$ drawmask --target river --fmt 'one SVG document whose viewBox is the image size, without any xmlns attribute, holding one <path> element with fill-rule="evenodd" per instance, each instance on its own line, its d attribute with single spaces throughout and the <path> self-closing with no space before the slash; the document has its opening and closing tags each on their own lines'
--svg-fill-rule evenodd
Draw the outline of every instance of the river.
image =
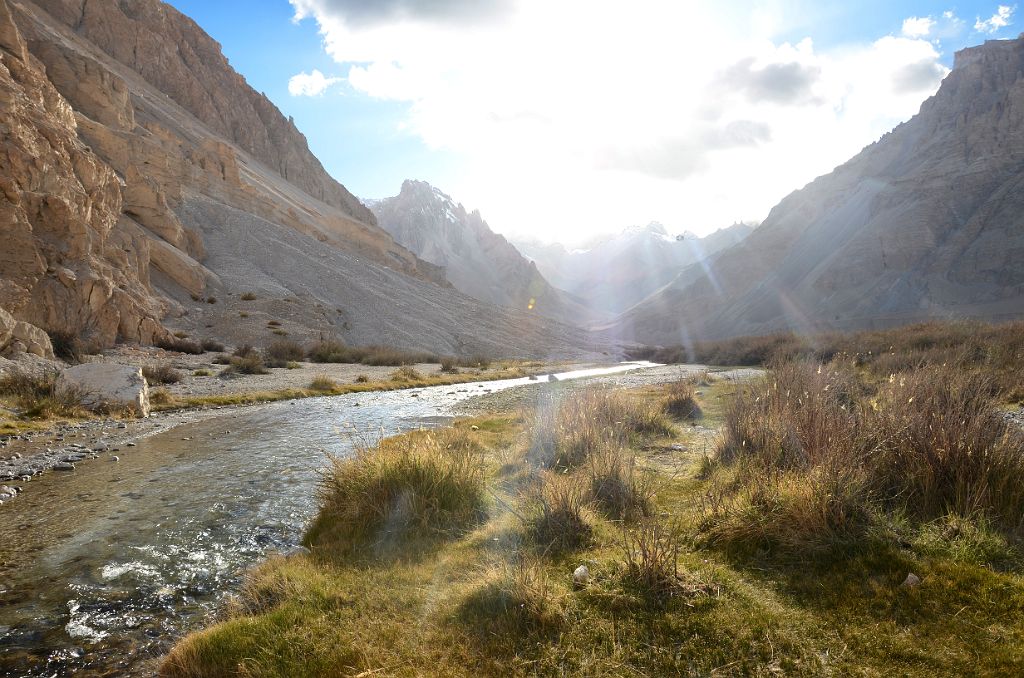
<svg viewBox="0 0 1024 678">
<path fill-rule="evenodd" d="M 209 621 L 222 597 L 238 587 L 246 569 L 272 552 L 294 550 L 315 510 L 314 488 L 328 455 L 346 455 L 356 444 L 407 430 L 444 424 L 453 418 L 458 404 L 476 395 L 533 384 L 528 378 L 281 402 L 254 407 L 227 409 L 223 414 L 167 428 L 143 438 L 117 461 L 107 457 L 81 464 L 74 473 L 49 472 L 33 481 L 19 498 L 0 507 L 0 676 L 115 676 L 152 675 L 157 661 L 177 638 Z M 562 381 L 619 373 L 652 366 L 648 363 L 626 363 L 610 367 L 557 374 Z"/>
</svg>

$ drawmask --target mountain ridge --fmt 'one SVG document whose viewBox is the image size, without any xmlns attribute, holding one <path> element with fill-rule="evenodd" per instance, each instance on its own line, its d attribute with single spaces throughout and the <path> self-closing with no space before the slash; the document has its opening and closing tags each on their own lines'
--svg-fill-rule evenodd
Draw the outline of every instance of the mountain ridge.
<svg viewBox="0 0 1024 678">
<path fill-rule="evenodd" d="M 946 317 L 1004 318 L 1024 314 L 1024 107 L 1024 38 L 991 42 L 958 52 L 954 69 L 913 118 L 895 128 L 836 169 L 785 197 L 748 239 L 713 258 L 707 270 L 687 269 L 673 284 L 626 313 L 606 328 L 621 339 L 651 343 L 672 343 L 787 330 L 808 331 L 855 329 Z"/>
</svg>

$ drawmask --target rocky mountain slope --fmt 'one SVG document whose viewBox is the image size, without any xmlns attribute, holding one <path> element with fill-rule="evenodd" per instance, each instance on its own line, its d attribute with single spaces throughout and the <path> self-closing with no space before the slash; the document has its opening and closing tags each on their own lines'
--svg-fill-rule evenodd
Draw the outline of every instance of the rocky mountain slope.
<svg viewBox="0 0 1024 678">
<path fill-rule="evenodd" d="M 594 315 L 563 292 L 553 288 L 532 263 L 502 236 L 493 232 L 478 211 L 469 212 L 449 196 L 425 182 L 406 180 L 397 196 L 371 202 L 371 207 L 380 225 L 399 243 L 424 260 L 443 268 L 447 278 L 455 288 L 474 298 L 504 307 L 533 310 L 537 313 L 573 322 L 589 320 Z"/>
<path fill-rule="evenodd" d="M 570 251 L 561 245 L 517 240 L 515 245 L 537 265 L 538 270 L 555 286 L 576 296 L 594 308 L 616 313 L 624 311 L 674 280 L 681 270 L 741 241 L 754 229 L 751 225 L 737 224 L 717 231 L 703 238 L 688 234 L 671 235 L 660 223 L 652 223 L 646 226 L 629 228 L 615 237 L 600 240 L 587 247 Z"/>
<path fill-rule="evenodd" d="M 373 214 L 323 170 L 294 124 L 232 70 L 217 44 L 192 21 L 159 0 L 0 0 L 0 119 L 2 127 L 0 234 L 9 245 L 0 252 L 0 305 L 16 319 L 50 330 L 72 331 L 106 346 L 119 339 L 148 343 L 174 328 L 201 331 L 223 326 L 240 339 L 262 343 L 267 328 L 260 326 L 285 298 L 294 306 L 287 316 L 297 334 L 329 333 L 353 341 L 365 336 L 381 343 L 419 326 L 414 347 L 440 351 L 507 347 L 506 352 L 554 351 L 585 344 L 588 338 L 562 327 L 500 312 L 463 298 L 445 280 L 443 270 L 415 256 L 376 225 Z M 307 287 L 300 268 L 329 261 L 345 266 L 347 297 Z M 292 246 L 295 257 L 266 258 L 248 244 L 257 232 L 267 238 L 266 246 Z M 410 315 L 401 317 L 357 304 L 356 299 L 394 302 Z M 242 311 L 230 307 L 242 295 L 258 297 Z M 219 236 L 232 231 L 247 245 Z M 250 252 L 252 259 L 241 262 L 238 252 Z M 329 320 L 317 306 L 333 309 Z"/>
<path fill-rule="evenodd" d="M 789 329 L 802 330 L 883 326 L 936 317 L 979 317 L 997 319 L 1024 314 L 1024 36 L 1013 41 L 992 41 L 957 53 L 953 70 L 916 115 L 840 167 L 785 198 L 747 239 L 712 259 L 707 267 L 691 267 L 669 286 L 619 318 L 609 330 L 626 339 L 663 344 Z"/>
</svg>

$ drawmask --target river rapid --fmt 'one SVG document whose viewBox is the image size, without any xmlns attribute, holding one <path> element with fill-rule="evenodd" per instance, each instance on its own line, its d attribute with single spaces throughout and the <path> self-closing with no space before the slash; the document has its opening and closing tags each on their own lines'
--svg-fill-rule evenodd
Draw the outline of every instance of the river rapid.
<svg viewBox="0 0 1024 678">
<path fill-rule="evenodd" d="M 52 472 L 36 478 L 19 498 L 0 507 L 0 676 L 117 676 L 152 675 L 159 659 L 177 638 L 209 621 L 223 596 L 238 588 L 246 569 L 272 553 L 294 550 L 315 510 L 315 487 L 329 455 L 349 455 L 354 445 L 412 429 L 442 425 L 453 418 L 459 404 L 475 396 L 511 388 L 543 385 L 528 378 L 291 401 L 225 410 L 224 414 L 170 427 L 156 423 L 153 431 L 115 461 L 109 456 L 79 465 L 73 473 Z M 616 366 L 555 375 L 561 381 L 620 373 L 650 367 L 651 363 L 625 363 Z"/>
</svg>

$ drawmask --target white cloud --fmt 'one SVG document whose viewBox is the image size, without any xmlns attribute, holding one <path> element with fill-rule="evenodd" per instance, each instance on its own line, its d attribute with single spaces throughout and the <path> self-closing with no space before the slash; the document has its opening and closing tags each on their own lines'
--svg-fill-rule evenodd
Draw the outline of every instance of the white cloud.
<svg viewBox="0 0 1024 678">
<path fill-rule="evenodd" d="M 311 73 L 307 73 L 303 72 L 294 76 L 289 80 L 288 87 L 289 93 L 293 96 L 317 96 L 321 95 L 333 85 L 343 81 L 343 78 L 335 77 L 328 77 L 315 68 Z"/>
<path fill-rule="evenodd" d="M 997 9 L 996 13 L 986 20 L 982 20 L 979 16 L 974 26 L 975 31 L 987 33 L 994 33 L 1003 28 L 1010 25 L 1012 16 L 1017 6 L 1000 5 Z"/>
<path fill-rule="evenodd" d="M 430 179 L 468 206 L 478 207 L 496 230 L 572 241 L 656 219 L 675 231 L 707 232 L 738 220 L 761 220 L 784 195 L 840 164 L 915 112 L 945 74 L 935 46 L 923 37 L 892 36 L 831 50 L 819 50 L 809 38 L 794 44 L 774 41 L 784 14 L 746 11 L 736 3 L 701 3 L 678 0 L 633 0 L 626 12 L 621 4 L 603 0 L 511 0 L 506 12 L 472 24 L 406 15 L 396 20 L 354 24 L 337 0 L 291 0 L 299 15 L 318 20 L 327 52 L 347 70 L 348 83 L 360 95 L 409 104 L 402 131 L 458 159 L 458 169 Z"/>
<path fill-rule="evenodd" d="M 930 17 L 917 17 L 916 16 L 905 19 L 902 25 L 902 35 L 911 38 L 917 38 L 927 36 L 935 25 L 936 21 Z M 952 18 L 952 12 L 947 12 L 943 15 L 948 19 Z"/>
</svg>

